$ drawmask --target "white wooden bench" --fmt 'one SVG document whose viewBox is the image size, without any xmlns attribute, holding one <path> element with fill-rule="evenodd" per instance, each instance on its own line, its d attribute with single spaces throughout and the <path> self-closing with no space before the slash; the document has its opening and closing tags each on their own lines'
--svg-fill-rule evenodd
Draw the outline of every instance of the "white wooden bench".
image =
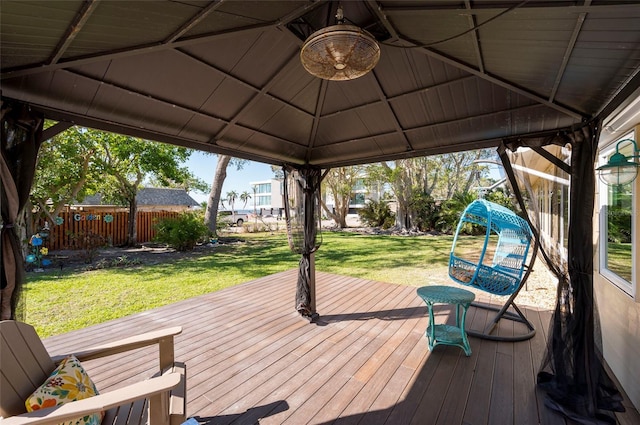
<svg viewBox="0 0 640 425">
<path fill-rule="evenodd" d="M 97 412 L 105 412 L 101 425 L 144 425 L 179 425 L 186 420 L 186 365 L 174 361 L 174 336 L 181 333 L 181 326 L 155 331 L 73 353 L 81 362 L 157 344 L 159 348 L 159 372 L 149 379 L 106 393 L 54 407 L 26 413 L 25 401 L 47 378 L 66 355 L 51 358 L 32 326 L 14 321 L 0 321 L 0 418 L 1 425 L 53 425 Z"/>
</svg>

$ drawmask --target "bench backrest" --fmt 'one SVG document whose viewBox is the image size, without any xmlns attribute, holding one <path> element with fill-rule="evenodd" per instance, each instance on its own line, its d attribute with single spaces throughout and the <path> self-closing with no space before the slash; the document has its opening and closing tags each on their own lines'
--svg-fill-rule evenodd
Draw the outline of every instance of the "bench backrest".
<svg viewBox="0 0 640 425">
<path fill-rule="evenodd" d="M 33 327 L 24 323 L 9 320 L 0 322 L 0 417 L 9 417 L 26 412 L 25 401 L 37 387 L 41 385 L 55 368 L 54 364 Z"/>
</svg>

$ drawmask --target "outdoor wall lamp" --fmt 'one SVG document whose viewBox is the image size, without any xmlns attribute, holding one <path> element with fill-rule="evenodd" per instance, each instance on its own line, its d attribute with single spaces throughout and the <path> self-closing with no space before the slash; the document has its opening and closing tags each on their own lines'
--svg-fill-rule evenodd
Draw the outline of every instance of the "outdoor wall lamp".
<svg viewBox="0 0 640 425">
<path fill-rule="evenodd" d="M 634 181 L 638 174 L 638 170 L 640 163 L 632 160 L 635 158 L 640 158 L 640 152 L 635 141 L 631 139 L 622 139 L 616 145 L 616 152 L 611 156 L 606 164 L 601 166 L 596 169 L 602 182 L 608 185 L 623 185 Z M 634 154 L 627 156 L 619 152 L 619 146 L 624 142 L 628 142 L 632 144 Z"/>
</svg>

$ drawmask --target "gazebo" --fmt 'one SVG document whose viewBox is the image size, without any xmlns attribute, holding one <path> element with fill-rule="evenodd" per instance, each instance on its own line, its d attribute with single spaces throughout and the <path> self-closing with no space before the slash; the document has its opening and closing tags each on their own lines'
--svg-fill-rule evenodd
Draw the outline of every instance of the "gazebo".
<svg viewBox="0 0 640 425">
<path fill-rule="evenodd" d="M 2 188 L 2 319 L 12 317 L 13 292 L 21 282 L 19 242 L 12 224 L 28 196 L 39 143 L 74 124 L 287 167 L 300 173 L 308 188 L 317 189 L 322 170 L 335 167 L 483 148 L 498 148 L 503 152 L 524 146 L 537 150 L 546 145 L 572 145 L 571 179 L 581 184 L 572 186 L 569 249 L 569 276 L 560 283 L 576 298 L 564 299 L 578 315 L 567 317 L 559 296 L 554 326 L 566 347 L 550 346 L 547 365 L 552 369 L 539 375 L 558 409 L 593 418 L 605 399 L 612 402 L 604 410 L 618 408 L 594 345 L 594 328 L 598 328 L 593 297 L 593 243 L 592 215 L 595 189 L 594 166 L 599 138 L 607 118 L 625 109 L 640 93 L 640 3 L 625 0 L 543 1 L 375 1 L 160 1 L 120 2 L 81 0 L 23 2 L 6 0 L 0 11 L 2 126 L 1 164 Z M 300 285 L 307 288 L 313 281 L 309 260 L 301 262 Z M 585 387 L 572 406 L 561 394 Z M 362 43 L 340 51 L 341 36 Z M 374 58 L 364 66 L 353 55 L 361 51 Z M 306 237 L 302 258 L 311 256 L 313 241 Z M 303 302 L 315 314 L 313 289 Z M 42 131 L 44 118 L 58 123 Z M 570 357 L 570 372 L 558 365 Z M 578 325 L 565 334 L 564 323 Z"/>
</svg>

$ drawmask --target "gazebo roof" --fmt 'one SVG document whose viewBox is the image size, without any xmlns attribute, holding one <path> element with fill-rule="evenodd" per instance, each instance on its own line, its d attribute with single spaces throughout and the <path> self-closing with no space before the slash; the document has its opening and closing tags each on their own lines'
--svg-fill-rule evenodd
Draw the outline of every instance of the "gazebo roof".
<svg viewBox="0 0 640 425">
<path fill-rule="evenodd" d="M 368 30 L 380 42 L 381 58 L 373 72 L 353 81 L 325 81 L 307 74 L 299 60 L 300 46 L 311 33 L 335 22 L 336 1 L 110 1 L 52 0 L 48 1 L 3 1 L 0 13 L 1 90 L 3 97 L 23 101 L 44 112 L 48 118 L 273 164 L 308 164 L 327 167 L 496 146 L 502 138 L 565 128 L 624 107 L 621 101 L 638 92 L 640 81 L 640 5 L 635 1 L 455 1 L 423 0 L 407 1 L 370 0 L 341 2 L 348 22 Z"/>
</svg>

